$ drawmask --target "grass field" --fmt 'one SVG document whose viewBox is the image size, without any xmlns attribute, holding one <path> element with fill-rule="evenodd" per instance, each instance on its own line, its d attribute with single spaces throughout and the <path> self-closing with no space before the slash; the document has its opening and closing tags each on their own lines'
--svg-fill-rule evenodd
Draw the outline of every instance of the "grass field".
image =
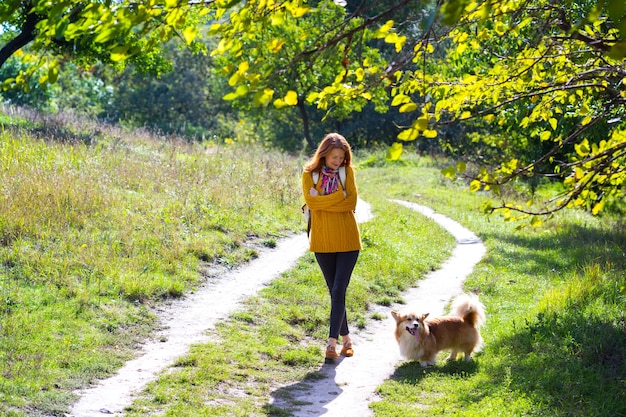
<svg viewBox="0 0 626 417">
<path fill-rule="evenodd" d="M 117 370 L 154 326 L 153 306 L 170 298 L 180 296 L 201 283 L 200 267 L 213 263 L 233 267 L 254 257 L 256 244 L 272 245 L 283 236 L 301 230 L 299 174 L 303 160 L 252 146 L 188 143 L 113 129 L 3 117 L 0 147 L 0 414 L 10 416 L 62 416 L 76 399 L 71 391 Z M 399 365 L 394 377 L 378 388 L 382 400 L 372 405 L 376 416 L 626 416 L 626 227 L 619 217 L 596 218 L 579 211 L 561 213 L 537 228 L 517 230 L 514 224 L 480 214 L 480 207 L 489 196 L 468 193 L 463 184 L 452 183 L 440 177 L 438 161 L 407 155 L 402 164 L 389 164 L 376 153 L 355 155 L 360 195 L 371 204 L 376 217 L 362 227 L 364 248 L 350 290 L 348 309 L 356 327 L 378 318 L 367 312 L 370 304 L 388 305 L 401 299 L 401 292 L 444 261 L 454 246 L 454 240 L 432 222 L 409 210 L 390 205 L 387 199 L 398 198 L 424 204 L 472 229 L 484 242 L 489 252 L 466 283 L 466 290 L 479 291 L 490 316 L 483 334 L 486 344 L 475 362 L 442 364 L 425 370 L 410 362 Z M 327 328 L 327 294 L 310 253 L 216 328 L 214 342 L 196 346 L 143 392 L 128 411 L 127 416 L 286 416 L 289 412 L 268 405 L 269 394 L 280 386 L 317 377 Z"/>
</svg>

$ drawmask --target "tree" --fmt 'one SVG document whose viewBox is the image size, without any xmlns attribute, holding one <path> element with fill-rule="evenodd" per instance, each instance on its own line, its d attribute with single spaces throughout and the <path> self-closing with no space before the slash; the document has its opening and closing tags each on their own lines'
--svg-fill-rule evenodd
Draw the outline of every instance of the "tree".
<svg viewBox="0 0 626 417">
<path fill-rule="evenodd" d="M 375 66 L 380 60 L 376 49 L 353 49 L 350 42 L 334 36 L 342 31 L 356 30 L 356 21 L 344 20 L 345 10 L 331 2 L 323 1 L 316 4 L 293 1 L 278 4 L 258 2 L 246 3 L 231 11 L 227 19 L 213 23 L 209 33 L 220 37 L 222 41 L 213 53 L 221 58 L 231 86 L 237 87 L 224 98 L 247 108 L 254 106 L 263 108 L 272 105 L 277 108 L 292 106 L 298 109 L 302 121 L 304 137 L 311 148 L 317 147 L 311 136 L 309 121 L 310 117 L 308 108 L 318 99 L 328 94 L 319 87 L 342 83 L 349 78 L 365 78 L 365 72 L 354 74 L 348 70 L 349 63 L 360 58 Z M 332 107 L 333 118 L 341 120 L 353 111 L 359 111 L 374 98 L 376 87 L 370 84 L 368 90 L 359 89 L 344 97 L 336 96 L 339 100 L 327 104 L 325 109 Z M 223 14 L 226 10 L 218 8 L 215 13 L 216 17 Z"/>
<path fill-rule="evenodd" d="M 413 114 L 413 121 L 398 134 L 398 141 L 434 140 L 445 125 L 462 121 L 476 131 L 472 139 L 496 150 L 497 164 L 481 166 L 471 177 L 471 190 L 487 189 L 498 195 L 502 186 L 518 179 L 541 176 L 562 183 L 562 192 L 533 209 L 512 206 L 505 201 L 485 206 L 486 211 L 502 210 L 509 215 L 514 211 L 527 215 L 552 213 L 566 207 L 583 206 L 597 214 L 609 198 L 623 198 L 623 187 L 626 176 L 625 66 L 626 44 L 626 7 L 622 0 L 564 1 L 449 0 L 442 2 L 407 0 L 390 3 L 372 1 L 346 2 L 337 0 L 314 3 L 308 7 L 297 1 L 273 2 L 233 2 L 217 10 L 213 33 L 222 38 L 216 53 L 227 53 L 240 59 L 239 75 L 231 81 L 239 96 L 263 94 L 270 97 L 278 88 L 272 85 L 273 75 L 285 68 L 300 66 L 300 71 L 308 71 L 307 63 L 314 62 L 321 67 L 328 61 L 336 76 L 320 85 L 305 97 L 284 95 L 282 102 L 295 106 L 303 100 L 333 112 L 347 112 L 362 109 L 359 100 L 374 100 L 379 108 L 397 108 L 399 112 Z M 280 59 L 269 47 L 264 54 L 251 54 L 243 48 L 249 38 L 256 39 L 263 28 L 272 25 L 293 25 L 292 20 L 316 19 L 318 10 L 340 6 L 344 11 L 342 20 L 320 22 L 320 29 L 298 44 L 282 44 Z M 443 171 L 448 175 L 467 174 L 465 162 L 461 161 L 456 168 Z M 282 37 L 262 39 L 267 45 L 281 43 Z M 530 156 L 511 153 L 533 149 Z M 496 135 L 479 134 L 486 129 L 494 130 Z M 340 66 L 335 63 L 338 56 L 345 57 Z"/>
<path fill-rule="evenodd" d="M 0 51 L 0 68 L 12 55 L 28 46 L 28 51 L 36 57 L 25 71 L 20 72 L 2 82 L 2 89 L 24 87 L 32 75 L 44 68 L 44 74 L 37 80 L 42 84 L 56 82 L 59 72 L 59 62 L 69 59 L 82 63 L 104 62 L 121 66 L 126 62 L 133 62 L 142 68 L 159 73 L 163 68 L 164 63 L 159 54 L 160 44 L 174 36 L 178 36 L 190 45 L 194 44 L 200 17 L 195 6 L 202 3 L 173 0 L 156 0 L 144 1 L 122 0 L 111 1 L 59 0 L 52 2 L 45 0 L 5 0 L 0 5 L 0 23 L 2 30 L 2 41 Z"/>
</svg>

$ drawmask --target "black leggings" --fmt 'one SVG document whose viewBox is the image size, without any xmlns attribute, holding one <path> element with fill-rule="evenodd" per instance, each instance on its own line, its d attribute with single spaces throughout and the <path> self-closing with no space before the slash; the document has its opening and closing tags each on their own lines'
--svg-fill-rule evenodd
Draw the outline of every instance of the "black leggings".
<svg viewBox="0 0 626 417">
<path fill-rule="evenodd" d="M 324 276 L 331 298 L 330 325 L 329 337 L 337 339 L 339 335 L 345 336 L 349 334 L 345 304 L 347 287 L 350 281 L 352 272 L 355 266 L 360 252 L 358 251 L 330 253 L 315 253 L 316 259 Z"/>
</svg>

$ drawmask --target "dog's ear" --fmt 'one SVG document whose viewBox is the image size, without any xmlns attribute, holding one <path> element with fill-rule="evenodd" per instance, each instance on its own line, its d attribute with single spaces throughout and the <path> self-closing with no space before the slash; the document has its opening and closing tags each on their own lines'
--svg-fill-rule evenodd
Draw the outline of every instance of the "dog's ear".
<svg viewBox="0 0 626 417">
<path fill-rule="evenodd" d="M 391 316 L 398 322 L 402 321 L 400 313 L 397 312 L 392 310 L 391 312 Z"/>
<path fill-rule="evenodd" d="M 429 313 L 425 313 L 423 314 L 422 314 L 421 318 L 422 320 L 426 319 L 429 315 Z"/>
</svg>

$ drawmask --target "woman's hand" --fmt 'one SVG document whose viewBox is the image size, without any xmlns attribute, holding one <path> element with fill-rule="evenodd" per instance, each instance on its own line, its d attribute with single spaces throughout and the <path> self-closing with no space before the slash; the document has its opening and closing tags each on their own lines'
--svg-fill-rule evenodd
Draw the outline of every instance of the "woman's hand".
<svg viewBox="0 0 626 417">
<path fill-rule="evenodd" d="M 312 187 L 311 187 L 309 191 L 311 197 L 312 196 L 318 196 L 319 194 L 318 190 L 316 188 Z"/>
</svg>

